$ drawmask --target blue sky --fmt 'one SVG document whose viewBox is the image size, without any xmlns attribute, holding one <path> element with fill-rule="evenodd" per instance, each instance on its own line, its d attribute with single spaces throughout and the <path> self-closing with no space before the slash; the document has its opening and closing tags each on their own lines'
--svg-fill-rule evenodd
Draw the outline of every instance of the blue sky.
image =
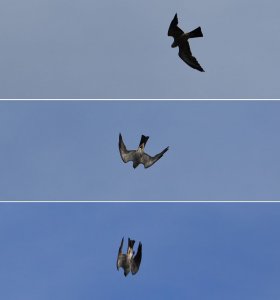
<svg viewBox="0 0 280 300">
<path fill-rule="evenodd" d="M 280 148 L 279 132 L 280 124 L 280 101 L 275 101 L 0 101 L 0 122 L 1 170 L 0 174 L 1 200 L 173 200 L 279 200 L 280 190 L 279 186 L 280 170 L 279 158 Z M 120 157 L 118 147 L 118 136 L 121 131 L 128 149 L 133 149 L 138 146 L 141 134 L 151 136 L 145 148 L 148 154 L 154 155 L 169 145 L 169 150 L 152 168 L 144 169 L 142 165 L 134 170 L 131 163 L 124 164 Z"/>
<path fill-rule="evenodd" d="M 86 299 L 148 299 L 152 297 L 159 299 L 242 299 L 271 300 L 280 298 L 279 279 L 279 255 L 280 247 L 279 236 L 280 216 L 279 203 L 186 203 L 182 204 L 160 203 L 132 203 L 120 204 L 74 203 L 70 204 L 52 203 L 14 204 L 2 203 L 0 212 L 1 262 L 0 278 L 1 282 L 0 298 L 9 300 Z M 124 277 L 123 272 L 116 270 L 116 256 L 122 236 L 134 238 L 143 242 L 143 258 L 140 270 L 135 276 Z"/>
<path fill-rule="evenodd" d="M 100 1 L 28 0 L 2 0 L 0 14 L 1 40 L 0 75 L 1 88 L 0 98 L 208 98 L 279 98 L 279 82 L 278 78 L 280 43 L 279 30 L 280 24 L 279 15 L 280 5 L 278 1 L 245 0 L 226 1 L 214 0 L 210 2 L 205 0 L 191 1 L 176 0 L 172 1 L 156 0 L 152 1 L 104 0 Z M 190 41 L 192 51 L 206 72 L 201 73 L 186 66 L 178 56 L 178 49 L 171 49 L 172 38 L 167 36 L 168 26 L 177 11 L 180 28 L 189 31 L 201 25 L 204 37 Z"/>
</svg>

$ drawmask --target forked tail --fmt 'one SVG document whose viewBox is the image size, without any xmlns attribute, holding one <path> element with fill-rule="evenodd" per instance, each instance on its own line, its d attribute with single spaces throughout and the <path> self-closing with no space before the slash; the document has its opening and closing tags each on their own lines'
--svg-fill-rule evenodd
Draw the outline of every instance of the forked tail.
<svg viewBox="0 0 280 300">
<path fill-rule="evenodd" d="M 198 27 L 192 31 L 188 33 L 188 37 L 190 38 L 203 37 L 203 34 L 201 30 L 201 27 Z"/>
</svg>

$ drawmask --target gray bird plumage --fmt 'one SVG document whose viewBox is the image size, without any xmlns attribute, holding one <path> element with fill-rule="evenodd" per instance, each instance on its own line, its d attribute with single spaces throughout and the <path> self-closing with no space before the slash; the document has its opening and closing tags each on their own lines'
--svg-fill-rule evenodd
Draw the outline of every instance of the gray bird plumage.
<svg viewBox="0 0 280 300">
<path fill-rule="evenodd" d="M 179 57 L 187 64 L 191 67 L 198 70 L 202 72 L 204 72 L 203 68 L 200 65 L 197 60 L 192 54 L 188 40 L 190 38 L 203 37 L 202 30 L 201 32 L 201 27 L 199 27 L 190 32 L 188 32 L 184 33 L 178 26 L 177 27 L 178 23 L 177 13 L 176 13 L 169 27 L 168 34 L 168 36 L 172 36 L 174 39 L 174 41 L 171 46 L 172 48 L 179 47 Z"/>
<path fill-rule="evenodd" d="M 117 270 L 119 270 L 119 268 L 123 268 L 124 272 L 125 277 L 126 276 L 131 272 L 133 276 L 134 275 L 139 271 L 140 265 L 142 257 L 142 244 L 143 243 L 139 242 L 137 253 L 134 257 L 134 254 L 133 248 L 135 241 L 128 238 L 128 247 L 126 255 L 122 253 L 123 244 L 124 238 L 122 238 L 121 244 L 119 248 L 117 260 Z"/>
<path fill-rule="evenodd" d="M 154 156 L 151 156 L 144 152 L 144 148 L 149 138 L 150 137 L 142 135 L 141 138 L 138 149 L 136 150 L 127 150 L 127 149 L 123 141 L 122 136 L 123 135 L 119 134 L 119 147 L 120 155 L 123 161 L 123 162 L 128 163 L 126 162 L 132 161 L 133 163 L 133 168 L 135 169 L 139 164 L 143 164 L 145 168 L 149 168 L 151 166 L 160 159 L 169 148 L 169 147 L 166 148 L 162 151 Z"/>
</svg>

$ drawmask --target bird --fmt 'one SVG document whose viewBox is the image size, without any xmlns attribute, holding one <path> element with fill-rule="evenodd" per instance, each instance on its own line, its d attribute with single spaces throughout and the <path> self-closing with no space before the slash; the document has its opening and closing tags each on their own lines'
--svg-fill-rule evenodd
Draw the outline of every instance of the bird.
<svg viewBox="0 0 280 300">
<path fill-rule="evenodd" d="M 139 271 L 140 265 L 142 257 L 142 244 L 143 243 L 139 242 L 137 253 L 134 257 L 135 251 L 134 253 L 133 248 L 135 241 L 128 238 L 128 245 L 127 254 L 123 254 L 122 251 L 124 237 L 123 237 L 119 248 L 117 260 L 117 270 L 119 270 L 119 268 L 123 268 L 124 272 L 124 276 L 127 276 L 131 271 L 132 275 L 134 275 Z"/>
<path fill-rule="evenodd" d="M 202 72 L 205 72 L 203 68 L 200 65 L 197 60 L 192 54 L 188 40 L 189 38 L 203 37 L 203 34 L 201 30 L 201 27 L 198 27 L 192 31 L 184 33 L 177 25 L 178 25 L 178 21 L 177 12 L 170 24 L 168 31 L 168 36 L 172 36 L 174 39 L 174 41 L 171 46 L 172 48 L 179 47 L 179 52 L 178 54 L 181 59 L 187 64 L 191 67 Z"/>
<path fill-rule="evenodd" d="M 133 168 L 136 169 L 139 164 L 143 164 L 145 168 L 149 168 L 150 167 L 162 157 L 166 151 L 168 151 L 169 147 L 167 147 L 162 151 L 154 156 L 151 156 L 144 152 L 144 149 L 147 142 L 149 138 L 149 136 L 142 135 L 141 138 L 139 145 L 137 150 L 127 150 L 127 149 L 123 141 L 121 133 L 119 135 L 119 147 L 120 155 L 124 163 L 131 161 L 133 162 Z"/>
</svg>

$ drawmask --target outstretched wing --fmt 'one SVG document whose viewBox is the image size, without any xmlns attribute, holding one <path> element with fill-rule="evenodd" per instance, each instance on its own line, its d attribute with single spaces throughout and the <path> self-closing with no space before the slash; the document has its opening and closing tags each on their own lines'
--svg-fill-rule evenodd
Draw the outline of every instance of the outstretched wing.
<svg viewBox="0 0 280 300">
<path fill-rule="evenodd" d="M 120 155 L 124 163 L 127 163 L 128 161 L 132 161 L 134 156 L 135 150 L 129 151 L 131 150 L 127 150 L 122 138 L 121 134 L 119 134 L 119 147 Z"/>
<path fill-rule="evenodd" d="M 149 156 L 148 154 L 144 153 L 143 154 L 141 158 L 141 163 L 143 164 L 145 168 L 147 168 L 151 166 L 161 158 L 166 151 L 168 151 L 169 147 L 166 148 L 161 152 L 153 157 Z"/>
<path fill-rule="evenodd" d="M 168 32 L 168 36 L 174 36 L 172 37 L 177 38 L 181 36 L 184 32 L 177 26 L 178 24 L 178 22 L 177 13 L 176 13 L 173 19 L 170 24 Z"/>
<path fill-rule="evenodd" d="M 122 251 L 123 244 L 124 238 L 122 238 L 121 244 L 119 248 L 117 260 L 117 267 L 118 271 L 119 269 L 122 265 L 123 256 Z"/>
<path fill-rule="evenodd" d="M 142 243 L 140 242 L 138 247 L 137 254 L 132 258 L 131 263 L 131 271 L 133 275 L 137 273 L 139 269 L 142 257 Z"/>
<path fill-rule="evenodd" d="M 179 57 L 187 64 L 191 67 L 198 70 L 202 72 L 204 72 L 203 68 L 200 65 L 197 60 L 192 54 L 189 43 L 187 40 L 183 43 L 180 43 L 179 46 Z"/>
</svg>

